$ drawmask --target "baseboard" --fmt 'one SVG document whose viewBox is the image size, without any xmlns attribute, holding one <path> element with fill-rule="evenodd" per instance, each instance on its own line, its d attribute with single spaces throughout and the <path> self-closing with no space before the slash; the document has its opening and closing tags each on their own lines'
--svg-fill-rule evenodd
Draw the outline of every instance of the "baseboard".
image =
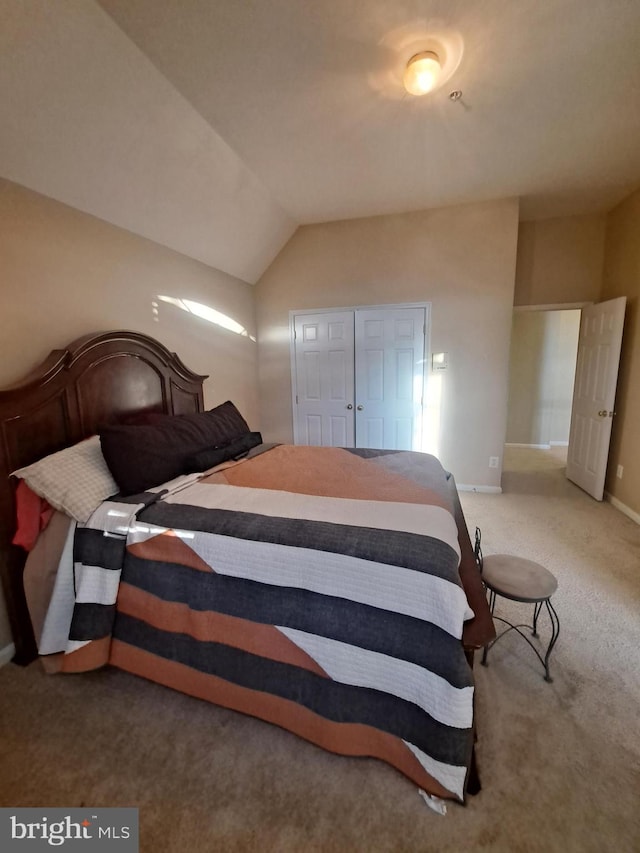
<svg viewBox="0 0 640 853">
<path fill-rule="evenodd" d="M 553 447 L 568 447 L 569 443 L 568 441 L 550 441 L 550 446 Z"/>
<path fill-rule="evenodd" d="M 636 523 L 640 525 L 640 514 L 628 507 L 618 499 L 609 493 L 605 491 L 605 499 L 613 505 L 617 509 Z"/>
<path fill-rule="evenodd" d="M 474 485 L 457 483 L 456 484 L 458 491 L 475 492 L 481 493 L 498 494 L 502 494 L 502 488 L 499 486 Z"/>
<path fill-rule="evenodd" d="M 13 643 L 12 643 L 0 650 L 0 667 L 10 662 L 15 654 L 15 647 Z"/>
<path fill-rule="evenodd" d="M 550 449 L 551 444 L 535 444 L 513 443 L 508 443 L 508 442 L 504 444 L 507 447 L 523 448 L 536 449 Z"/>
</svg>

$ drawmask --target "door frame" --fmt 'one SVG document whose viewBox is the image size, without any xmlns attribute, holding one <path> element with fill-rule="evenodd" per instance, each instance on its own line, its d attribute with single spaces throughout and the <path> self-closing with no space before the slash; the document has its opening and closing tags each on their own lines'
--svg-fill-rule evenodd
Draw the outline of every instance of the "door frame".
<svg viewBox="0 0 640 853">
<path fill-rule="evenodd" d="M 335 312 L 379 309 L 383 310 L 392 309 L 420 308 L 425 310 L 425 327 L 424 334 L 425 342 L 422 387 L 422 404 L 421 408 L 423 420 L 427 388 L 426 389 L 428 372 L 427 367 L 430 363 L 431 355 L 431 310 L 432 304 L 429 300 L 420 302 L 401 303 L 363 304 L 347 306 L 302 308 L 289 310 L 289 338 L 291 385 L 292 392 L 291 399 L 291 414 L 293 429 L 293 440 L 296 445 L 299 439 L 297 420 L 295 416 L 295 409 L 297 398 L 297 387 L 295 341 L 294 335 L 295 327 L 295 315 L 301 315 L 326 314 Z"/>
<path fill-rule="evenodd" d="M 603 301 L 609 300 L 594 300 L 596 299 L 570 303 L 558 303 L 517 306 L 513 305 L 513 312 L 551 311 L 564 310 L 572 310 L 579 309 L 582 313 L 582 309 L 598 304 Z M 579 342 L 576 351 L 576 368 L 578 354 Z M 573 398 L 572 403 L 571 418 L 573 422 Z"/>
<path fill-rule="evenodd" d="M 596 304 L 593 300 L 571 303 L 547 304 L 526 305 L 522 306 L 518 305 L 514 305 L 512 309 L 512 323 L 513 321 L 513 314 L 518 313 L 546 312 L 555 311 L 580 310 L 591 305 Z M 549 445 L 545 444 L 535 445 L 520 445 L 511 443 L 505 441 L 505 447 L 511 446 L 515 447 L 519 446 L 536 447 L 540 449 L 549 449 Z M 576 348 L 574 369 L 577 363 L 577 348 Z M 511 369 L 511 351 L 510 354 L 510 362 L 509 366 Z"/>
</svg>

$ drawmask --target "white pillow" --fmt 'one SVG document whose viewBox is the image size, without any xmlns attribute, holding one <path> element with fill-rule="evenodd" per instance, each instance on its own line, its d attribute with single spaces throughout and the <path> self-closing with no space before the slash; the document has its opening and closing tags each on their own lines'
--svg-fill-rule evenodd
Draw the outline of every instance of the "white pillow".
<svg viewBox="0 0 640 853">
<path fill-rule="evenodd" d="M 47 456 L 28 466 L 13 472 L 13 476 L 23 479 L 32 490 L 54 507 L 82 523 L 86 522 L 90 516 L 103 500 L 119 491 L 102 455 L 99 436 L 96 435 L 75 445 Z"/>
</svg>

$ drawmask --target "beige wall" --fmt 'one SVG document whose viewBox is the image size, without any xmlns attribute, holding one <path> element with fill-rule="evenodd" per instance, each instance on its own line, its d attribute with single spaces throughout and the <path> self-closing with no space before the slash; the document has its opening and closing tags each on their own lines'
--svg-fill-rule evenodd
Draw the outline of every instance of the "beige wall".
<svg viewBox="0 0 640 853">
<path fill-rule="evenodd" d="M 509 403 L 507 429 L 507 443 L 544 445 L 568 442 L 580 320 L 580 310 L 522 311 L 514 311 L 511 344 L 509 382 Z"/>
<path fill-rule="evenodd" d="M 301 227 L 255 286 L 260 350 L 261 427 L 266 440 L 292 441 L 292 421 L 288 311 L 292 310 L 427 301 L 432 303 L 431 350 L 449 352 L 450 367 L 442 377 L 442 392 L 439 454 L 445 466 L 453 472 L 459 484 L 500 486 L 500 469 L 488 468 L 489 455 L 501 458 L 506 428 L 508 362 L 513 296 L 519 203 L 515 199 L 487 203 Z"/>
<path fill-rule="evenodd" d="M 640 295 L 640 191 L 637 191 L 607 214 L 553 219 L 520 223 L 519 231 L 514 306 L 524 306 L 595 302 L 619 296 L 627 296 L 627 309 L 616 402 L 617 415 L 614 422 L 606 486 L 607 491 L 635 513 L 640 513 L 640 387 L 640 332 L 638 328 L 638 303 Z M 623 479 L 615 477 L 618 464 L 624 467 Z"/>
<path fill-rule="evenodd" d="M 616 399 L 616 416 L 614 420 L 606 490 L 635 513 L 640 514 L 640 326 L 638 317 L 640 296 L 640 189 L 607 215 L 603 284 L 601 296 L 602 300 L 622 296 L 627 296 L 627 305 L 619 376 Z M 617 479 L 616 472 L 618 464 L 624 467 L 623 479 Z"/>
<path fill-rule="evenodd" d="M 520 223 L 519 229 L 514 306 L 580 303 L 598 301 L 601 285 L 604 251 L 605 215 L 591 215 L 558 218 Z"/>
<path fill-rule="evenodd" d="M 168 249 L 12 183 L 0 179 L 0 257 L 2 261 L 0 300 L 0 387 L 18 380 L 53 350 L 88 332 L 126 327 L 149 334 L 177 352 L 190 369 L 211 375 L 205 385 L 205 402 L 209 407 L 231 397 L 254 428 L 258 428 L 257 345 L 248 335 L 256 336 L 252 286 Z M 227 315 L 247 330 L 246 336 L 231 332 L 157 299 L 160 295 L 192 300 Z M 8 625 L 0 604 L 0 649 L 9 642 Z"/>
<path fill-rule="evenodd" d="M 246 283 L 143 238 L 12 183 L 0 180 L 0 256 L 2 260 L 2 289 L 0 293 L 0 387 L 19 379 L 51 351 L 88 332 L 120 328 L 128 328 L 147 333 L 178 353 L 190 369 L 211 375 L 205 384 L 205 400 L 208 406 L 232 397 L 253 426 L 258 421 L 257 367 L 257 346 L 248 335 L 255 336 L 253 288 Z M 246 329 L 248 336 L 241 336 L 158 299 L 159 295 L 191 300 L 223 313 Z"/>
</svg>

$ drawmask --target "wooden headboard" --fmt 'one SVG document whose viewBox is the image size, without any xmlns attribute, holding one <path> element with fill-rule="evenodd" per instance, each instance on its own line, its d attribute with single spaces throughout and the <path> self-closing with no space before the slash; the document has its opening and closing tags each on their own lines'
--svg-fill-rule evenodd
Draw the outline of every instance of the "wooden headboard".
<svg viewBox="0 0 640 853">
<path fill-rule="evenodd" d="M 0 392 L 0 573 L 16 650 L 14 662 L 27 664 L 37 653 L 22 584 L 25 552 L 11 544 L 15 527 L 15 484 L 9 473 L 48 454 L 60 450 L 96 433 L 99 427 L 141 412 L 159 412 L 171 414 L 192 413 L 203 409 L 202 383 L 208 377 L 195 374 L 184 365 L 178 356 L 150 337 L 133 331 L 111 331 L 84 336 L 62 349 L 53 351 L 45 361 L 22 381 Z"/>
</svg>

